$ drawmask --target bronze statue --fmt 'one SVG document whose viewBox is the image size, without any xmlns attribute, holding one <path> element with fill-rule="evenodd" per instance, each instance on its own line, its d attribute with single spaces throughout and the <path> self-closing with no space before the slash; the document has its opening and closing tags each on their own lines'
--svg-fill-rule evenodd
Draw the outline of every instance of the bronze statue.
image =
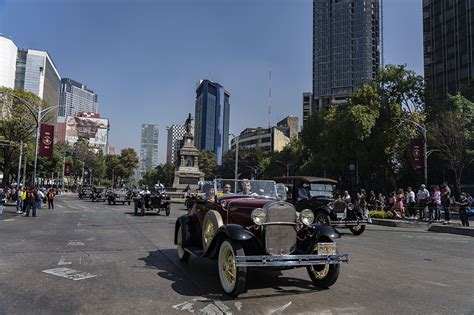
<svg viewBox="0 0 474 315">
<path fill-rule="evenodd" d="M 185 123 L 185 128 L 187 133 L 191 133 L 191 128 L 192 120 L 191 113 L 189 113 L 189 115 Z"/>
</svg>

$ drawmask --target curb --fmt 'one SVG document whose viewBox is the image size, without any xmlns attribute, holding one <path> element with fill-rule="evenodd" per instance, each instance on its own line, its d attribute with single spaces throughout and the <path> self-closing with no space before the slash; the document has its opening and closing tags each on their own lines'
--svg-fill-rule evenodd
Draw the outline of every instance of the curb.
<svg viewBox="0 0 474 315">
<path fill-rule="evenodd" d="M 375 219 L 371 218 L 372 222 L 373 225 L 377 225 L 393 227 L 408 227 L 413 228 L 428 229 L 429 225 L 429 223 L 428 222 L 408 221 L 395 220 L 379 219 Z"/>
<path fill-rule="evenodd" d="M 444 233 L 454 234 L 468 236 L 474 237 L 474 228 L 466 227 L 451 226 L 435 225 L 431 225 L 428 230 L 429 231 L 431 232 Z"/>
</svg>

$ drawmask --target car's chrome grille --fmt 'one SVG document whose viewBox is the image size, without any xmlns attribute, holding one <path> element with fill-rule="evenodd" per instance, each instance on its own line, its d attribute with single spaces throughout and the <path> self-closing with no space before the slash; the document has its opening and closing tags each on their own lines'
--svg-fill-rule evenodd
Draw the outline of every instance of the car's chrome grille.
<svg viewBox="0 0 474 315">
<path fill-rule="evenodd" d="M 273 223 L 295 223 L 295 218 L 296 216 L 295 209 L 292 205 L 285 202 L 275 202 L 267 205 L 264 209 L 267 215 L 267 219 L 265 229 L 265 240 L 267 252 L 273 255 L 282 255 L 291 253 L 294 249 L 296 245 L 296 231 L 294 225 L 282 224 L 270 224 Z"/>
</svg>

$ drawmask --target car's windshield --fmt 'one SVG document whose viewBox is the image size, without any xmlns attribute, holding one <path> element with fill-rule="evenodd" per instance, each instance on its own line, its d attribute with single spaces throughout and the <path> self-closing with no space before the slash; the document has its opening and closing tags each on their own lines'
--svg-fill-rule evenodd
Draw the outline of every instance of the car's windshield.
<svg viewBox="0 0 474 315">
<path fill-rule="evenodd" d="M 325 197 L 332 198 L 333 196 L 333 186 L 330 184 L 311 183 L 310 188 L 310 196 L 313 197 Z"/>
<path fill-rule="evenodd" d="M 247 180 L 221 179 L 217 179 L 212 182 L 209 181 L 204 183 L 202 187 L 202 191 L 209 199 L 216 195 L 216 190 L 218 197 L 226 195 L 246 195 L 254 197 L 276 198 L 277 194 L 276 193 L 275 182 L 268 180 Z"/>
</svg>

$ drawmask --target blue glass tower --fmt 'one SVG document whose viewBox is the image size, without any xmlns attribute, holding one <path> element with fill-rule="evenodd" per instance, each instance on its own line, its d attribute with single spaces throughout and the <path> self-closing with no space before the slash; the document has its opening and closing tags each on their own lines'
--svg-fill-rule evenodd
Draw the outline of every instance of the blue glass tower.
<svg viewBox="0 0 474 315">
<path fill-rule="evenodd" d="M 201 80 L 198 84 L 196 90 L 195 115 L 195 145 L 198 150 L 215 152 L 217 164 L 221 166 L 223 156 L 228 149 L 229 139 L 229 121 L 230 105 L 229 101 L 230 95 L 220 84 L 207 80 Z"/>
</svg>

